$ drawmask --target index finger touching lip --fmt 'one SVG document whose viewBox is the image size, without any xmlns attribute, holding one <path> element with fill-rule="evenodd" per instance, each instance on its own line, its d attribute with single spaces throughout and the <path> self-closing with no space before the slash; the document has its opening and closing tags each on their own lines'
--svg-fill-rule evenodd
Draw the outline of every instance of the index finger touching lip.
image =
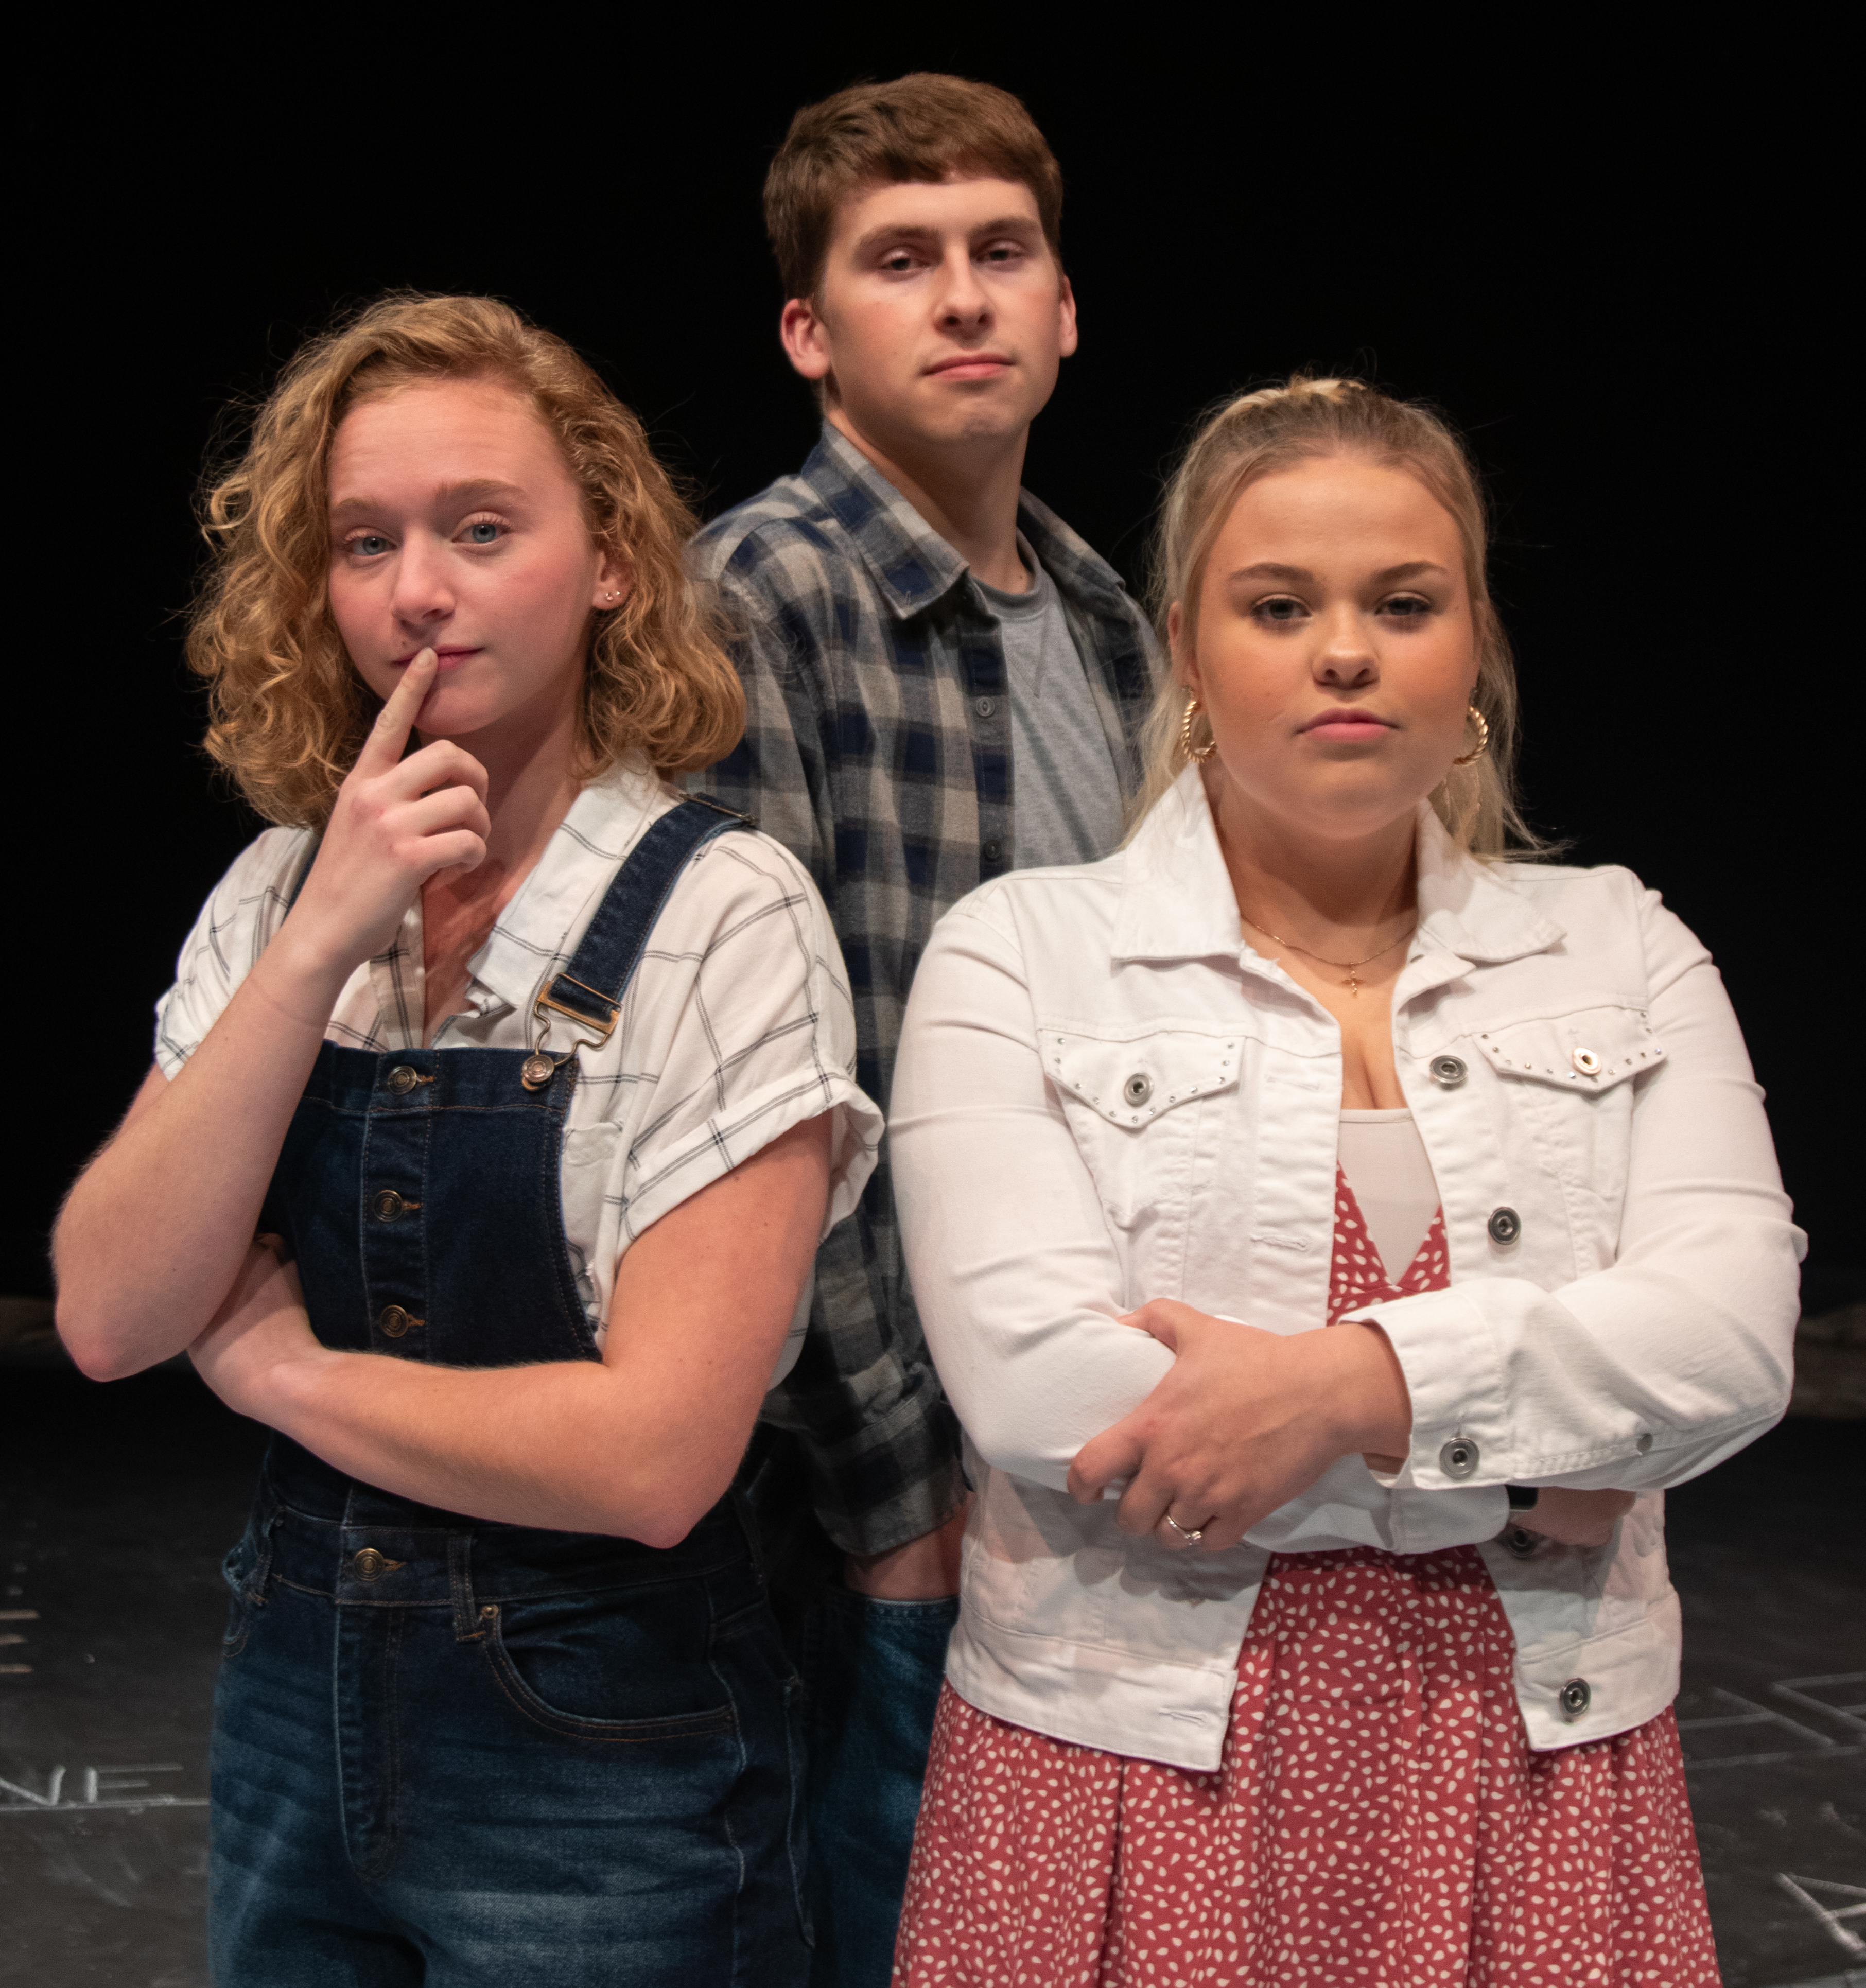
<svg viewBox="0 0 1866 1988">
<path fill-rule="evenodd" d="M 367 759 L 390 765 L 399 759 L 424 698 L 431 688 L 438 665 L 438 654 L 432 646 L 423 648 L 407 664 L 401 678 L 388 695 L 359 756 L 359 764 Z"/>
</svg>

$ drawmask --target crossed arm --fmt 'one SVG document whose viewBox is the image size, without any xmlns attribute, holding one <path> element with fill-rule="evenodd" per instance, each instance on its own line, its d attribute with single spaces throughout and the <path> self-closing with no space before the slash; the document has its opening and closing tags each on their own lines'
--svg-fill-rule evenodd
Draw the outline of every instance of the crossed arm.
<svg viewBox="0 0 1866 1988">
<path fill-rule="evenodd" d="M 1359 1451 L 1371 1466 L 1398 1467 L 1410 1439 L 1411 1416 L 1404 1376 L 1387 1334 L 1376 1324 L 1347 1320 L 1330 1331 L 1276 1336 L 1171 1301 L 1154 1301 L 1118 1322 L 1143 1331 L 1175 1353 L 1174 1364 L 1137 1409 L 1083 1446 L 1068 1471 L 1067 1487 L 1080 1503 L 1099 1501 L 1110 1485 L 1126 1479 L 1116 1520 L 1123 1532 L 1152 1533 L 1170 1550 L 1186 1550 L 1187 1542 L 1162 1523 L 1168 1511 L 1202 1532 L 1201 1546 L 1215 1550 L 1236 1544 L 1254 1525 L 1306 1489 L 1338 1458 Z M 1634 1499 L 1628 1491 L 1545 1487 L 1523 1528 L 1567 1544 L 1601 1545 Z"/>
<path fill-rule="evenodd" d="M 312 1335 L 293 1270 L 263 1240 L 252 1249 L 217 1318 L 188 1349 L 197 1369 L 228 1405 L 289 1435 L 337 1469 L 387 1490 L 447 1510 L 513 1523 L 624 1535 L 663 1548 L 676 1544 L 727 1489 L 749 1435 L 813 1253 L 828 1196 L 831 1114 L 796 1126 L 656 1222 L 628 1249 L 618 1268 L 602 1360 L 468 1371 L 323 1347 Z"/>
<path fill-rule="evenodd" d="M 979 1452 L 997 1468 L 1092 1501 L 1124 1478 L 1119 1523 L 1169 1547 L 1183 1543 L 1162 1522 L 1168 1511 L 1213 1549 L 1232 1544 L 1347 1455 L 1398 1456 L 1425 1489 L 1441 1488 L 1418 1454 L 1411 1361 L 1451 1344 L 1425 1365 L 1442 1398 L 1459 1385 L 1506 1433 L 1485 1442 L 1486 1466 L 1543 1487 L 1533 1529 L 1579 1543 L 1604 1538 L 1634 1490 L 1684 1481 L 1749 1439 L 1780 1415 L 1792 1315 L 1794 1243 L 1755 1091 L 1727 1002 L 1700 950 L 1658 931 L 1678 955 L 1675 972 L 1655 975 L 1654 1023 L 1666 1030 L 1669 1063 L 1641 1098 L 1617 1265 L 1557 1292 L 1507 1277 L 1475 1280 L 1381 1307 L 1378 1321 L 1281 1336 L 1165 1302 L 1120 1313 L 1124 1276 L 1106 1215 L 1037 1056 L 1024 962 L 1004 894 L 945 921 L 920 966 L 891 1099 L 896 1176 L 919 1308 L 950 1395 Z"/>
</svg>

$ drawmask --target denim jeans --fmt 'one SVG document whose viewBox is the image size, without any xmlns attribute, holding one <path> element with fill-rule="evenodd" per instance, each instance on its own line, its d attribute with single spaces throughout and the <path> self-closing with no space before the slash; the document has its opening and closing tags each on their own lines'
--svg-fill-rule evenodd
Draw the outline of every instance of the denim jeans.
<svg viewBox="0 0 1866 1988">
<path fill-rule="evenodd" d="M 827 1590 L 812 1611 L 806 1634 L 805 1674 L 810 1692 L 810 1895 L 817 1942 L 810 1978 L 813 1988 L 887 1988 L 947 1644 L 958 1617 L 957 1598 L 921 1601 L 877 1601 L 837 1586 Z"/>
<path fill-rule="evenodd" d="M 715 1510 L 678 1549 L 658 1552 L 625 1540 L 478 1524 L 432 1513 L 433 1524 L 356 1524 L 357 1502 L 317 1513 L 295 1509 L 263 1478 L 252 1523 L 227 1563 L 235 1594 L 217 1698 L 213 1767 L 212 1973 L 218 1988 L 583 1987 L 600 1983 L 802 1988 L 810 1963 L 802 1901 L 801 1697 L 732 1501 Z M 421 1513 L 386 1499 L 379 1519 Z"/>
</svg>

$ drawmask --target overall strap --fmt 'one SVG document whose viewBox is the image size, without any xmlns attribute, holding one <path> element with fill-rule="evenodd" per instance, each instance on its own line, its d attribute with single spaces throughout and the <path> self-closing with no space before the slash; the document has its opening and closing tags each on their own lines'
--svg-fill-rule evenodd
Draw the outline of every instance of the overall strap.
<svg viewBox="0 0 1866 1988">
<path fill-rule="evenodd" d="M 553 1013 L 595 1033 L 598 1042 L 607 1041 L 617 1023 L 624 994 L 661 911 L 688 861 L 701 847 L 722 833 L 755 828 L 755 823 L 706 796 L 687 796 L 651 827 L 619 869 L 570 962 L 539 992 L 535 1006 L 538 1019 L 546 1025 Z"/>
</svg>

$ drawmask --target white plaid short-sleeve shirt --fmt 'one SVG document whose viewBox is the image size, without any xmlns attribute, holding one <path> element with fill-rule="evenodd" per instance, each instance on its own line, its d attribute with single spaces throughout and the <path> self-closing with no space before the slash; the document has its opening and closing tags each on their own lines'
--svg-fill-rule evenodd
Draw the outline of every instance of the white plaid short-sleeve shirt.
<svg viewBox="0 0 1866 1988">
<path fill-rule="evenodd" d="M 824 1232 L 851 1211 L 874 1165 L 882 1114 L 854 1082 L 855 1031 L 845 968 L 820 898 L 798 860 L 765 834 L 735 832 L 715 837 L 694 856 L 662 910 L 627 992 L 620 1024 L 603 1046 L 583 1047 L 561 1154 L 562 1202 L 570 1256 L 591 1325 L 600 1334 L 621 1254 L 652 1222 L 797 1124 L 833 1110 L 831 1192 Z M 469 965 L 463 1008 L 437 1028 L 431 1046 L 526 1049 L 536 1040 L 532 1005 L 539 986 L 566 965 L 616 871 L 651 825 L 683 798 L 634 757 L 587 786 Z M 305 854 L 308 830 L 272 829 L 243 851 L 209 898 L 180 955 L 175 984 L 158 1004 L 155 1060 L 171 1079 L 205 1037 L 282 921 Z M 421 1046 L 425 1002 L 421 911 L 417 898 L 390 950 L 359 966 L 342 991 L 325 1033 L 330 1042 L 378 1053 Z M 810 1301 L 806 1287 L 779 1374 L 794 1359 Z"/>
</svg>

